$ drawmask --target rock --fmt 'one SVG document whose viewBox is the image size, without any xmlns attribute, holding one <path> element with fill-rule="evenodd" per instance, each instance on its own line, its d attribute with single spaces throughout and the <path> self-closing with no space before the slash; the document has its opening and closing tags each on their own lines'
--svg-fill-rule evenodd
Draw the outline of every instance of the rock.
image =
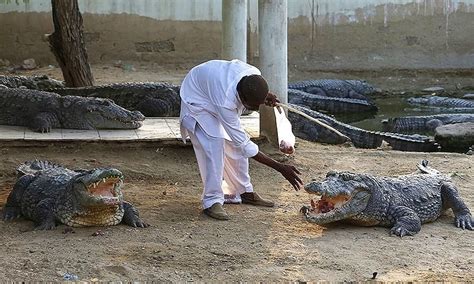
<svg viewBox="0 0 474 284">
<path fill-rule="evenodd" d="M 37 66 L 35 60 L 33 58 L 29 58 L 29 59 L 24 60 L 22 66 L 23 69 L 26 70 L 31 70 L 37 68 Z"/>
<path fill-rule="evenodd" d="M 443 151 L 457 151 L 464 152 L 468 151 L 470 146 L 474 145 L 474 122 L 468 122 L 464 123 L 461 123 L 444 125 L 436 128 L 434 137 L 437 142 L 441 145 Z"/>
<path fill-rule="evenodd" d="M 383 139 L 381 145 L 376 149 L 380 150 L 392 150 L 392 148 L 389 143 L 384 140 Z"/>
<path fill-rule="evenodd" d="M 0 59 L 0 67 L 6 67 L 10 66 L 10 62 L 6 59 Z"/>
<path fill-rule="evenodd" d="M 66 272 L 63 276 L 63 279 L 67 281 L 74 281 L 79 280 L 79 277 L 77 275 L 70 273 Z"/>
<path fill-rule="evenodd" d="M 429 93 L 433 92 L 438 93 L 444 92 L 444 88 L 436 86 L 435 87 L 431 87 L 423 89 L 422 91 L 425 92 L 431 92 Z"/>
<path fill-rule="evenodd" d="M 466 153 L 468 155 L 474 155 L 474 145 L 472 145 Z"/>
<path fill-rule="evenodd" d="M 463 95 L 463 97 L 461 98 L 466 99 L 470 99 L 474 100 L 474 93 L 470 93 Z"/>
</svg>

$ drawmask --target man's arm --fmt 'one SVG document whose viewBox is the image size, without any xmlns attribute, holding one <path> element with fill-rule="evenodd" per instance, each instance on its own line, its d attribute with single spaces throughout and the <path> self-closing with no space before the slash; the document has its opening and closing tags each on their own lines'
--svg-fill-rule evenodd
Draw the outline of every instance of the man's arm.
<svg viewBox="0 0 474 284">
<path fill-rule="evenodd" d="M 278 162 L 259 151 L 256 155 L 251 158 L 255 159 L 258 163 L 259 162 L 272 168 L 281 173 L 290 183 L 295 189 L 295 190 L 299 190 L 303 183 L 298 175 L 301 174 L 296 167 Z"/>
</svg>

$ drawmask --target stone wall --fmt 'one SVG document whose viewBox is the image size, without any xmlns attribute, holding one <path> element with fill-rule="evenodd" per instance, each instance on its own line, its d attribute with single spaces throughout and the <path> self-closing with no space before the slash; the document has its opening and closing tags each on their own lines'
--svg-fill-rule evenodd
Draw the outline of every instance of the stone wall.
<svg viewBox="0 0 474 284">
<path fill-rule="evenodd" d="M 474 0 L 457 1 L 449 0 L 288 0 L 289 29 L 288 50 L 289 64 L 306 70 L 353 69 L 474 69 Z M 112 62 L 116 60 L 141 60 L 162 63 L 200 62 L 208 59 L 219 58 L 221 45 L 221 0 L 109 0 L 105 1 L 79 0 L 84 19 L 86 42 L 91 62 Z M 54 59 L 43 36 L 53 31 L 49 0 L 0 0 L 0 58 L 16 62 L 32 57 L 41 64 L 54 64 Z M 257 0 L 249 0 L 250 62 L 258 61 L 257 30 Z"/>
</svg>

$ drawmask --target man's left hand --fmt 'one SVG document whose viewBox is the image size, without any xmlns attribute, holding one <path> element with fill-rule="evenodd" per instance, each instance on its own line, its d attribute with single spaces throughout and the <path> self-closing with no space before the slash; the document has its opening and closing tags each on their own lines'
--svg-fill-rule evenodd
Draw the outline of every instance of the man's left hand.
<svg viewBox="0 0 474 284">
<path fill-rule="evenodd" d="M 280 102 L 277 97 L 273 93 L 269 92 L 266 97 L 265 100 L 265 105 L 272 107 L 275 107 L 276 105 L 276 103 L 280 103 Z"/>
<path fill-rule="evenodd" d="M 265 105 L 272 107 L 275 107 L 277 103 L 280 103 L 279 99 L 273 93 L 269 92 L 266 97 L 265 100 Z M 279 112 L 281 113 L 281 111 L 280 107 L 277 107 Z"/>
</svg>

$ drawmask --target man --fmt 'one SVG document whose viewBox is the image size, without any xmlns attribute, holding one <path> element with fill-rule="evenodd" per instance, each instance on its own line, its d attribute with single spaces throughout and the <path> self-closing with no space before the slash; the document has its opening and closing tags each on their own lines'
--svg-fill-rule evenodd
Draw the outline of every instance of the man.
<svg viewBox="0 0 474 284">
<path fill-rule="evenodd" d="M 202 196 L 202 203 L 205 214 L 215 219 L 228 220 L 229 217 L 223 208 L 224 196 L 233 196 L 229 202 L 249 204 L 260 206 L 273 207 L 274 203 L 261 197 L 253 190 L 253 186 L 250 181 L 248 158 L 252 158 L 261 163 L 271 167 L 279 172 L 298 190 L 302 182 L 298 175 L 300 173 L 295 167 L 277 162 L 259 151 L 258 146 L 252 142 L 240 124 L 240 115 L 244 109 L 257 111 L 262 103 L 273 106 L 278 102 L 274 94 L 269 93 L 268 84 L 257 68 L 238 60 L 227 61 L 221 60 L 212 60 L 201 64 L 191 69 L 184 79 L 180 89 L 181 103 L 180 124 L 183 141 L 188 135 L 194 148 L 204 188 Z M 223 189 L 223 179 L 228 186 Z"/>
</svg>

